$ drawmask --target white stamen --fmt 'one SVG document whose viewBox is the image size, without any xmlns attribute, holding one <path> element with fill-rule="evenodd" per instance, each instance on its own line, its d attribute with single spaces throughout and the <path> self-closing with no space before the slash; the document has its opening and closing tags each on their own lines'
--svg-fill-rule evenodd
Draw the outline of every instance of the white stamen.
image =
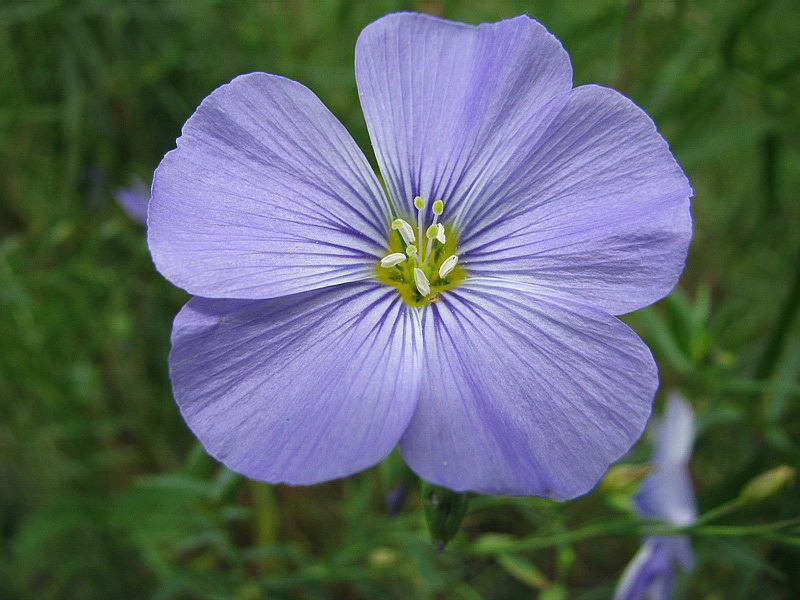
<svg viewBox="0 0 800 600">
<path fill-rule="evenodd" d="M 406 255 L 402 253 L 393 253 L 388 255 L 381 259 L 380 263 L 382 267 L 389 268 L 393 267 L 406 260 Z"/>
<path fill-rule="evenodd" d="M 431 207 L 420 195 L 413 198 L 413 205 L 417 212 L 415 226 L 411 225 L 409 221 L 399 218 L 394 219 L 391 224 L 392 231 L 398 231 L 403 241 L 402 248 L 396 248 L 396 238 L 391 241 L 390 246 L 394 246 L 399 252 L 391 252 L 380 260 L 381 266 L 388 269 L 396 267 L 402 271 L 389 276 L 394 281 L 404 281 L 406 285 L 412 283 L 424 302 L 433 302 L 439 290 L 432 287 L 432 282 L 449 288 L 454 282 L 445 279 L 452 273 L 459 261 L 459 257 L 455 254 L 448 257 L 444 252 L 448 237 L 444 225 L 438 221 L 443 212 L 444 205 L 442 200 L 434 201 Z M 424 218 L 429 207 L 433 218 L 426 229 L 423 225 Z M 446 260 L 441 261 L 440 256 L 447 256 Z M 407 267 L 411 267 L 411 274 L 408 273 Z M 405 263 L 406 259 L 414 262 Z M 409 274 L 412 281 L 408 281 Z M 397 286 L 402 291 L 403 287 Z M 397 275 L 403 275 L 402 279 Z"/>
<path fill-rule="evenodd" d="M 439 278 L 444 278 L 454 269 L 458 262 L 458 255 L 452 255 L 445 260 L 441 265 L 438 271 Z"/>
<path fill-rule="evenodd" d="M 404 220 L 398 218 L 393 221 L 391 226 L 393 230 L 398 230 L 403 238 L 404 242 L 407 244 L 412 244 L 416 241 L 414 231 L 411 225 Z"/>
<path fill-rule="evenodd" d="M 437 227 L 436 238 L 441 244 L 445 244 L 446 240 L 445 235 L 445 231 L 444 227 L 441 223 L 437 223 Z"/>
<path fill-rule="evenodd" d="M 416 287 L 419 292 L 422 296 L 427 296 L 430 292 L 430 285 L 428 280 L 423 271 L 419 268 L 414 268 L 413 274 Z"/>
<path fill-rule="evenodd" d="M 425 244 L 425 260 L 427 260 L 428 255 L 429 255 L 433 239 L 435 239 L 442 244 L 444 244 L 446 240 L 444 227 L 442 224 L 434 222 L 433 224 L 428 227 L 425 233 L 427 240 Z M 436 215 L 435 219 L 439 217 Z"/>
</svg>

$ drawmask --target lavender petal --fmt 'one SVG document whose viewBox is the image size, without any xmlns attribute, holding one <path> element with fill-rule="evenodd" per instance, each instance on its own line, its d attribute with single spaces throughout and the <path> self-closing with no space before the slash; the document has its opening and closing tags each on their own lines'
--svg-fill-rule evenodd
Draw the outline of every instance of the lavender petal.
<svg viewBox="0 0 800 600">
<path fill-rule="evenodd" d="M 367 278 L 385 248 L 389 208 L 379 184 L 364 155 L 341 124 L 305 86 L 282 77 L 258 73 L 238 77 L 210 94 L 184 126 L 176 148 L 167 154 L 155 172 L 148 227 L 148 241 L 156 266 L 169 280 L 193 294 L 207 297 L 253 299 L 274 297 Z"/>
<path fill-rule="evenodd" d="M 648 349 L 628 327 L 611 316 L 538 287 L 507 281 L 473 278 L 444 294 L 424 312 L 422 325 L 425 342 L 422 391 L 417 410 L 400 444 L 408 465 L 425 480 L 458 491 L 473 491 L 494 495 L 535 495 L 565 500 L 588 492 L 610 464 L 628 450 L 642 432 L 657 384 L 656 366 Z"/>
<path fill-rule="evenodd" d="M 150 189 L 141 178 L 133 176 L 130 180 L 129 185 L 118 187 L 115 191 L 114 197 L 117 202 L 131 219 L 142 225 L 146 225 L 148 206 L 150 198 Z"/>
<path fill-rule="evenodd" d="M 170 365 L 174 394 L 185 420 L 209 453 L 234 471 L 270 483 L 310 484 L 348 475 L 377 463 L 396 445 L 411 417 L 418 398 L 420 379 L 419 351 L 420 336 L 417 312 L 407 310 L 392 289 L 370 283 L 354 283 L 273 299 L 252 301 L 193 299 L 177 315 L 173 329 Z"/>
<path fill-rule="evenodd" d="M 378 162 L 390 193 L 402 216 L 415 214 L 412 202 L 416 194 L 428 201 L 444 200 L 446 215 L 451 215 L 487 185 L 487 165 L 517 150 L 512 141 L 547 100 L 570 89 L 572 73 L 569 58 L 560 43 L 537 22 L 523 15 L 496 23 L 470 26 L 420 14 L 400 13 L 386 16 L 369 25 L 362 31 L 356 46 L 356 77 L 363 109 Z"/>
<path fill-rule="evenodd" d="M 489 170 L 492 175 L 475 199 L 458 216 L 457 228 L 463 232 L 460 252 L 462 265 L 475 275 L 506 277 L 548 286 L 614 314 L 629 312 L 656 301 L 671 291 L 683 269 L 691 235 L 689 200 L 693 190 L 649 117 L 628 99 L 613 90 L 596 86 L 583 86 L 552 99 L 514 140 L 508 140 L 514 153 L 498 156 Z"/>
<path fill-rule="evenodd" d="M 687 536 L 674 536 L 670 537 L 647 537 L 639 551 L 625 569 L 612 600 L 670 600 L 676 577 L 679 569 L 688 570 L 692 565 L 691 550 Z"/>
<path fill-rule="evenodd" d="M 640 515 L 646 518 L 661 520 L 675 526 L 687 526 L 697 519 L 697 508 L 688 466 L 694 439 L 694 417 L 691 405 L 676 393 L 672 393 L 669 397 L 665 414 L 661 422 L 656 425 L 654 456 L 652 462 L 653 471 L 645 478 L 635 498 L 635 505 Z"/>
</svg>

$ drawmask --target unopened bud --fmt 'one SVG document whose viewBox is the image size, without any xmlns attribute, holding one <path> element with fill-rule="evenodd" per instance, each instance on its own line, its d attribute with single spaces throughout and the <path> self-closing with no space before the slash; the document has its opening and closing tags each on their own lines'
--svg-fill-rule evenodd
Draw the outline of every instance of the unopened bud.
<svg viewBox="0 0 800 600">
<path fill-rule="evenodd" d="M 426 520 L 431 537 L 437 549 L 441 553 L 447 543 L 455 536 L 466 513 L 468 502 L 468 494 L 456 492 L 446 488 L 423 482 L 422 487 L 422 500 Z"/>
<path fill-rule="evenodd" d="M 757 503 L 771 497 L 792 481 L 796 473 L 795 469 L 787 465 L 780 465 L 758 475 L 752 479 L 745 485 L 740 493 L 739 497 L 742 502 L 751 503 Z"/>
<path fill-rule="evenodd" d="M 615 465 L 609 469 L 598 485 L 598 488 L 607 493 L 612 493 L 623 492 L 631 489 L 642 481 L 652 470 L 651 465 Z"/>
</svg>

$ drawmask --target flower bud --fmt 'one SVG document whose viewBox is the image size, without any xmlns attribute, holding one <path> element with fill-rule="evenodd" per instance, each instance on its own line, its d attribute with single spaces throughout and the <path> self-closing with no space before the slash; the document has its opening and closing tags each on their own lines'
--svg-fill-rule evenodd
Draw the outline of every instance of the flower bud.
<svg viewBox="0 0 800 600">
<path fill-rule="evenodd" d="M 467 493 L 459 493 L 446 488 L 423 482 L 422 489 L 422 500 L 426 520 L 431 537 L 437 549 L 441 553 L 444 547 L 457 533 L 461 522 L 467 511 L 468 497 Z"/>
<path fill-rule="evenodd" d="M 790 483 L 794 477 L 796 470 L 788 465 L 780 465 L 758 475 L 752 479 L 745 485 L 740 493 L 739 497 L 742 502 L 749 503 L 757 503 L 767 499 L 777 493 L 782 488 Z"/>
<path fill-rule="evenodd" d="M 605 476 L 601 480 L 599 484 L 599 489 L 607 493 L 613 493 L 629 491 L 635 486 L 639 484 L 652 470 L 651 465 L 615 465 L 609 469 Z"/>
</svg>

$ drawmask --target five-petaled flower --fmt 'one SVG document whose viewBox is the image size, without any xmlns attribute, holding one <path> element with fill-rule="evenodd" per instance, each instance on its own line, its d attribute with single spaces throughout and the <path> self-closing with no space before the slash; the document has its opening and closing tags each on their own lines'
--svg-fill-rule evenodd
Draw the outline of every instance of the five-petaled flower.
<svg viewBox="0 0 800 600">
<path fill-rule="evenodd" d="M 262 481 L 309 484 L 347 475 L 378 463 L 398 443 L 407 464 L 425 480 L 457 490 L 566 499 L 589 491 L 611 462 L 624 454 L 644 429 L 657 383 L 657 370 L 648 348 L 615 316 L 650 304 L 670 292 L 682 270 L 691 234 L 690 185 L 648 115 L 619 93 L 599 86 L 572 87 L 570 59 L 556 38 L 528 16 L 473 27 L 422 14 L 391 14 L 367 26 L 356 42 L 356 84 L 385 189 L 352 138 L 312 92 L 297 82 L 263 72 L 240 76 L 210 94 L 186 123 L 177 144 L 156 169 L 148 220 L 148 241 L 156 265 L 167 279 L 195 295 L 175 318 L 170 363 L 174 394 L 184 418 L 209 452 L 233 470 Z"/>
<path fill-rule="evenodd" d="M 654 453 L 651 462 L 654 471 L 645 478 L 635 500 L 635 507 L 640 516 L 678 527 L 686 526 L 695 522 L 697 515 L 695 500 L 688 469 L 694 438 L 694 414 L 688 402 L 675 392 L 669 398 L 667 409 L 662 421 L 655 429 Z M 669 600 L 672 596 L 673 585 L 679 570 L 691 570 L 694 562 L 689 537 L 685 535 L 647 536 L 641 548 L 624 572 L 614 596 L 614 600 Z"/>
</svg>

